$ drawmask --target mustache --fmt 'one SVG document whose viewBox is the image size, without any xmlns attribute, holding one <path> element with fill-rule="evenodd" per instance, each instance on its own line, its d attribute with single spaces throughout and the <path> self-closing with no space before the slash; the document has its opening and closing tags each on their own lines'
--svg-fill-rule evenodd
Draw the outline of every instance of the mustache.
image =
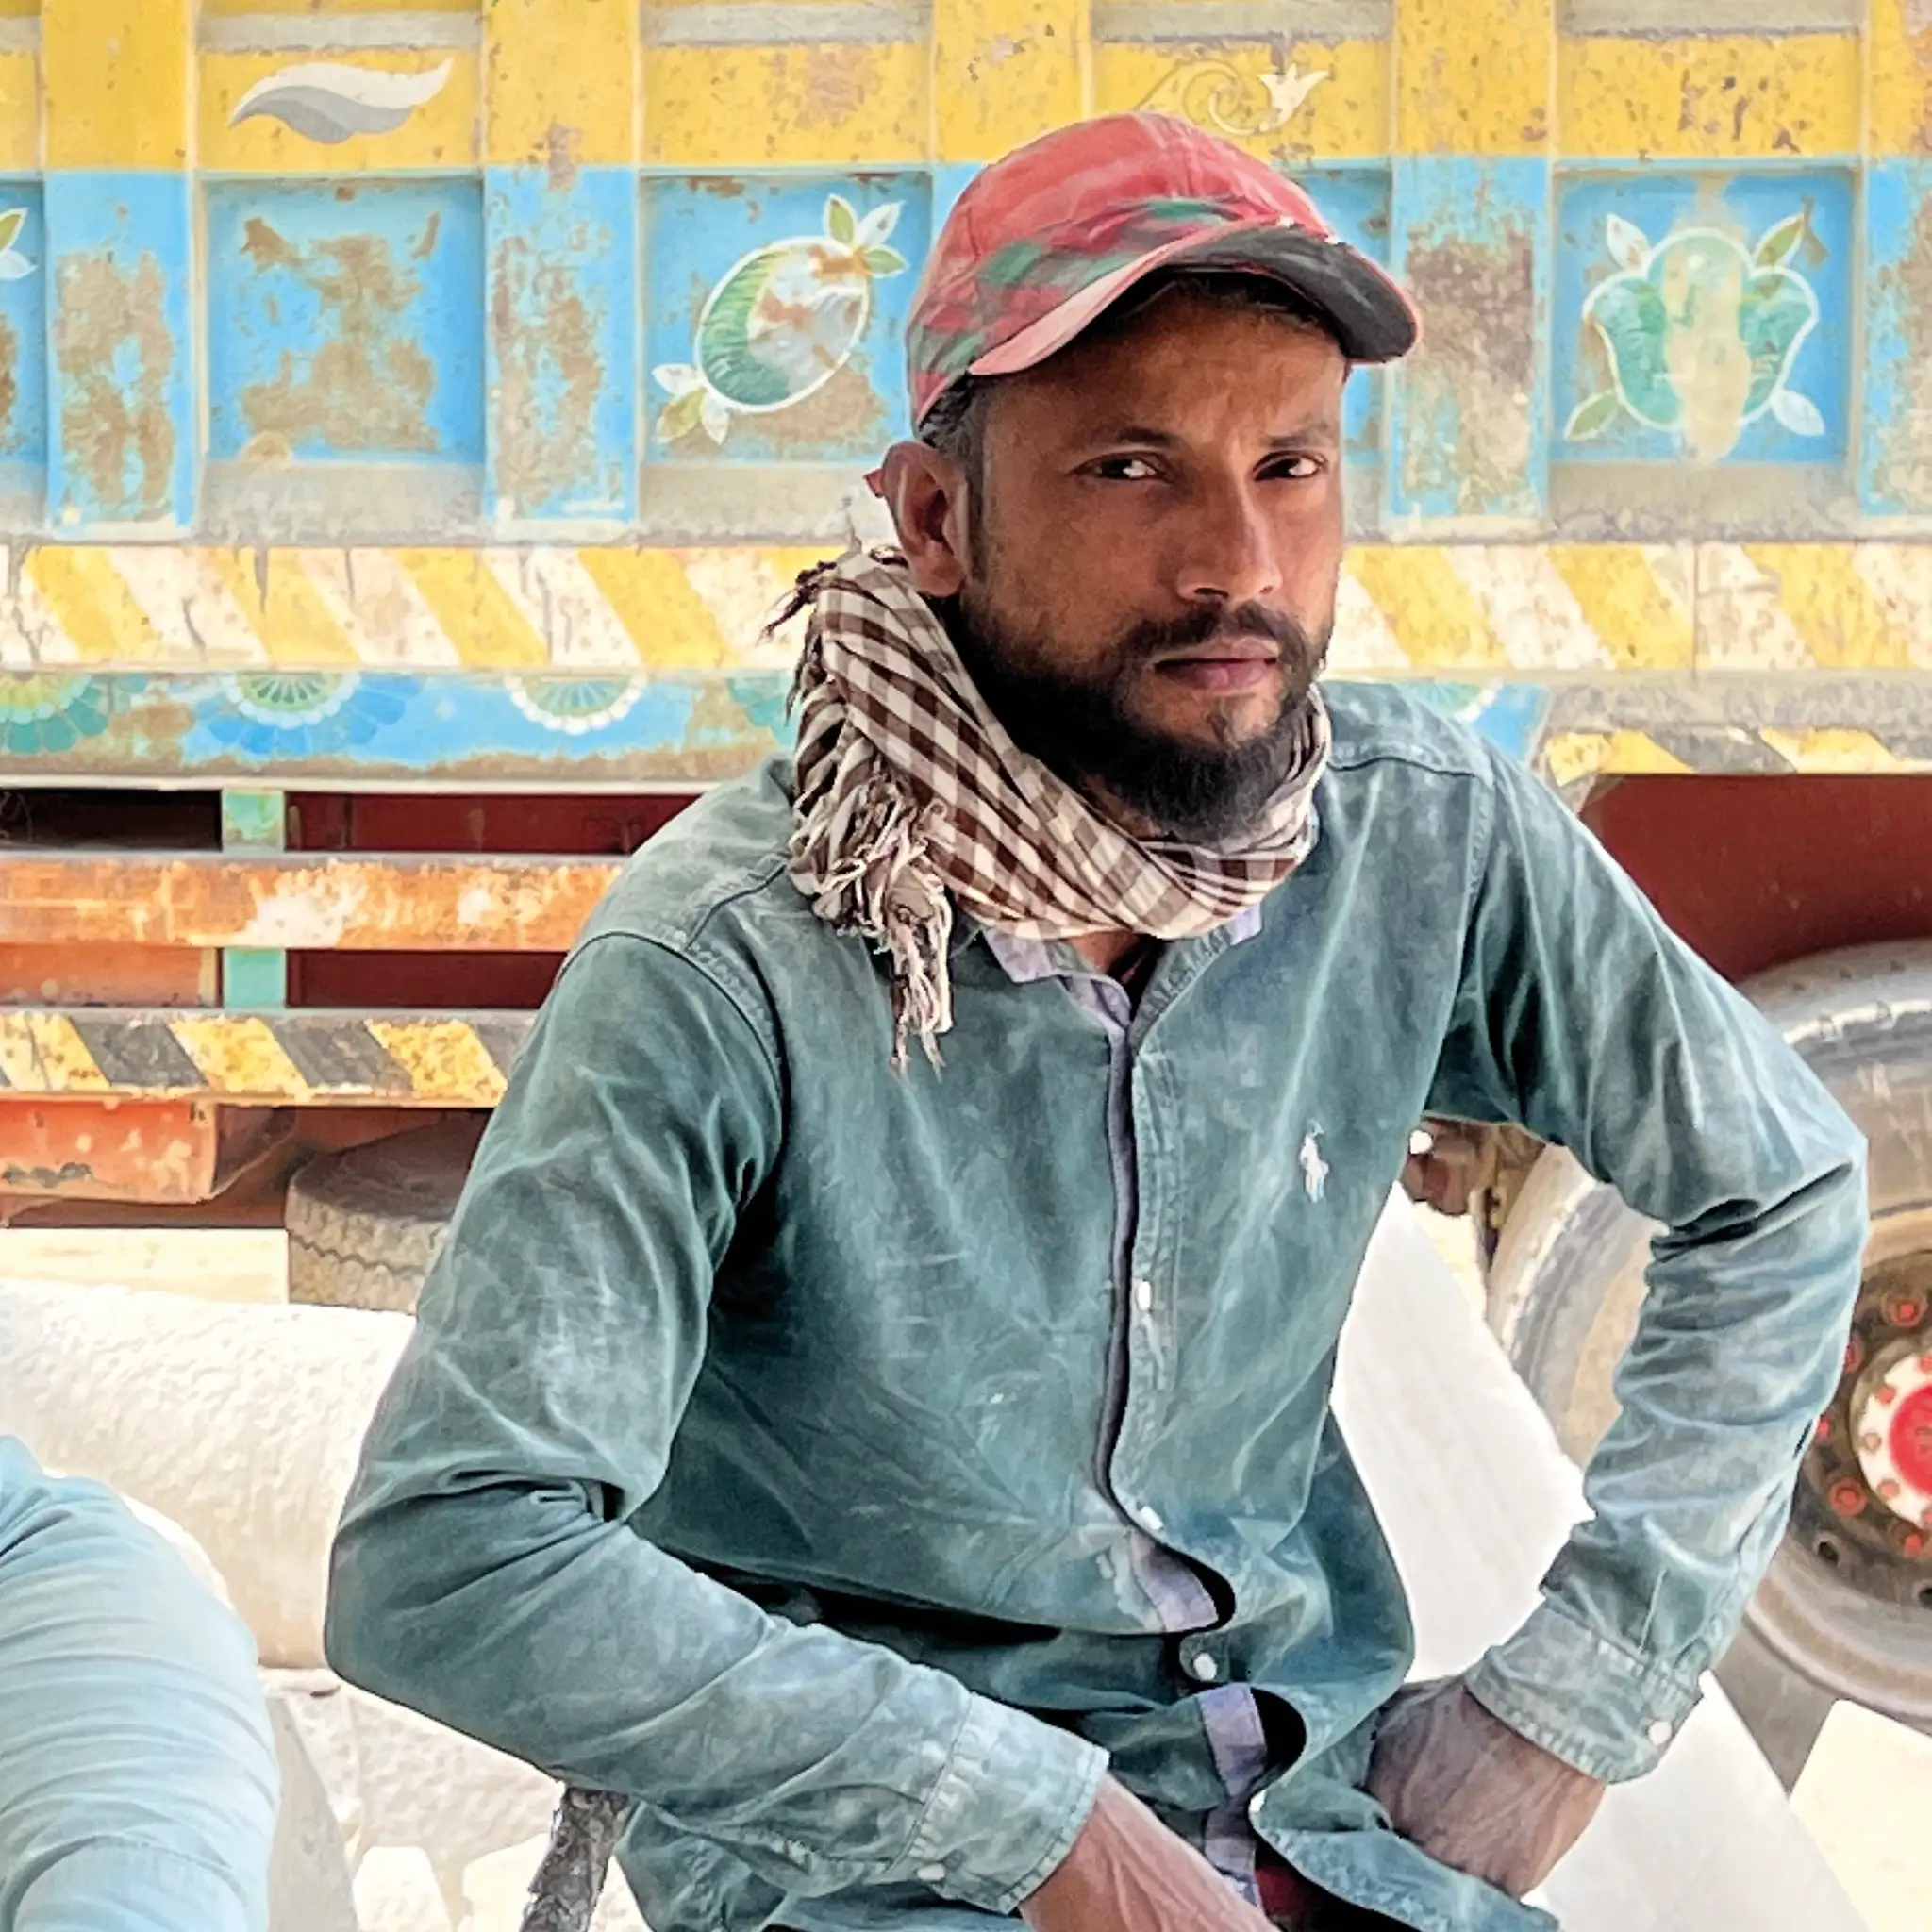
<svg viewBox="0 0 1932 1932">
<path fill-rule="evenodd" d="M 1136 624 L 1121 636 L 1118 648 L 1124 658 L 1145 659 L 1238 640 L 1263 640 L 1276 645 L 1284 658 L 1293 661 L 1307 660 L 1315 651 L 1314 641 L 1306 626 L 1286 613 L 1254 603 L 1228 608 L 1206 606 L 1173 619 L 1146 619 Z"/>
</svg>

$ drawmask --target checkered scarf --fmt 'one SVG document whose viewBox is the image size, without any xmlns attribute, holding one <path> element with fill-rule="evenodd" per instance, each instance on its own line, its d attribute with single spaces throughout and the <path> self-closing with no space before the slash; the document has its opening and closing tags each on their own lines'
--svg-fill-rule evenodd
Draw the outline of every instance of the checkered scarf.
<svg viewBox="0 0 1932 1932">
<path fill-rule="evenodd" d="M 804 575 L 779 623 L 809 606 L 811 614 L 792 700 L 799 721 L 791 876 L 820 916 L 841 931 L 858 932 L 891 959 L 895 1069 L 904 1069 L 908 1036 L 914 1032 L 936 1067 L 938 1037 L 952 1026 L 948 954 L 954 901 L 984 925 L 1023 938 L 1056 940 L 1127 930 L 1170 940 L 1207 934 L 1262 899 L 1300 865 L 1315 841 L 1313 793 L 1330 753 L 1329 720 L 1315 693 L 1292 771 L 1249 837 L 1219 850 L 1164 839 L 1137 839 L 1117 827 L 1010 738 L 977 693 L 942 625 L 914 588 L 902 557 L 856 551 Z"/>
</svg>

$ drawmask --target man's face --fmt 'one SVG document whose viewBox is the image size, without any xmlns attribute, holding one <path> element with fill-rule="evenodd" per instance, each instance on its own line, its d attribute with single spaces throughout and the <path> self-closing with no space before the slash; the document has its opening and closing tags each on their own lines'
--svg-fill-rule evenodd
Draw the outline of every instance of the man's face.
<svg viewBox="0 0 1932 1932">
<path fill-rule="evenodd" d="M 1229 306 L 1174 290 L 1123 325 L 1080 341 L 1040 370 L 1000 381 L 987 396 L 979 492 L 967 515 L 954 515 L 958 583 L 920 583 L 939 602 L 980 691 L 1020 744 L 1129 822 L 1205 841 L 1231 839 L 1252 824 L 1285 775 L 1331 631 L 1343 539 L 1340 418 L 1347 364 L 1332 338 L 1259 308 Z"/>
</svg>

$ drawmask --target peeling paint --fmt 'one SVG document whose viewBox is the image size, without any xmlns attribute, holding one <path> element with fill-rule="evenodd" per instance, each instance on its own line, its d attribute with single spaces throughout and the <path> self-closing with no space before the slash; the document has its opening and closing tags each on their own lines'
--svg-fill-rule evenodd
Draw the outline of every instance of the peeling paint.
<svg viewBox="0 0 1932 1932">
<path fill-rule="evenodd" d="M 491 321 L 497 363 L 495 466 L 498 489 L 512 514 L 532 512 L 544 501 L 598 473 L 596 414 L 605 374 L 599 348 L 600 325 L 569 265 L 544 259 L 522 239 L 511 239 L 496 252 Z"/>
<path fill-rule="evenodd" d="M 176 349 L 166 320 L 167 282 L 155 255 L 143 251 L 129 268 L 110 249 L 69 253 L 58 261 L 56 345 L 62 384 L 62 438 L 67 461 L 85 477 L 101 516 L 117 520 L 151 520 L 168 514 L 177 439 L 168 395 Z"/>
<path fill-rule="evenodd" d="M 416 274 L 397 263 L 389 238 L 375 234 L 336 236 L 296 248 L 265 219 L 252 216 L 245 224 L 244 250 L 256 271 L 285 268 L 313 291 L 325 313 L 325 336 L 302 367 L 292 350 L 284 349 L 277 376 L 243 389 L 240 408 L 254 444 L 266 443 L 271 452 L 316 439 L 341 452 L 435 452 L 439 442 L 425 413 L 435 384 L 435 366 L 422 346 L 401 330 L 401 316 L 421 291 Z M 437 218 L 432 212 L 411 255 L 421 260 L 434 247 Z"/>
<path fill-rule="evenodd" d="M 1932 200 L 1919 199 L 1914 209 L 1909 244 L 1903 257 L 1876 271 L 1874 288 L 1890 327 L 1898 333 L 1902 353 L 1895 358 L 1897 392 L 1893 408 L 1873 414 L 1870 432 L 1874 444 L 1871 475 L 1877 498 L 1918 512 L 1932 506 Z"/>
<path fill-rule="evenodd" d="M 1443 507 L 1459 515 L 1484 515 L 1534 510 L 1530 397 L 1535 388 L 1540 340 L 1532 320 L 1536 312 L 1534 242 L 1526 231 L 1506 227 L 1490 242 L 1460 235 L 1412 242 L 1407 258 L 1406 277 L 1426 321 L 1424 343 L 1403 371 L 1409 412 L 1404 437 L 1403 483 L 1409 496 L 1419 499 L 1451 498 Z"/>
<path fill-rule="evenodd" d="M 17 333 L 8 322 L 0 317 L 0 448 L 11 448 L 17 441 L 13 422 L 14 408 L 19 396 L 19 344 Z"/>
</svg>

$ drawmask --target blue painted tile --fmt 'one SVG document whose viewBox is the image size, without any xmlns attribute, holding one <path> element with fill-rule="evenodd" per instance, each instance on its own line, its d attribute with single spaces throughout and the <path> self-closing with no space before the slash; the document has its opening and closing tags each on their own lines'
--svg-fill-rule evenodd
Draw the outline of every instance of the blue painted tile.
<svg viewBox="0 0 1932 1932">
<path fill-rule="evenodd" d="M 1847 171 L 1779 170 L 1592 173 L 1566 177 L 1560 184 L 1553 344 L 1556 394 L 1552 457 L 1563 462 L 1698 461 L 1803 464 L 1842 461 L 1847 451 L 1853 344 L 1854 180 Z"/>
<path fill-rule="evenodd" d="M 218 459 L 480 463 L 484 452 L 482 192 L 475 179 L 453 178 L 351 185 L 230 181 L 213 185 L 208 195 L 209 451 Z"/>
<path fill-rule="evenodd" d="M 485 210 L 491 308 L 487 371 L 491 410 L 486 496 L 499 521 L 585 518 L 628 521 L 636 515 L 638 391 L 637 344 L 639 208 L 635 175 L 625 167 L 586 167 L 558 183 L 547 167 L 492 168 L 487 175 Z"/>
<path fill-rule="evenodd" d="M 649 455 L 668 459 L 847 462 L 868 459 L 907 426 L 908 408 L 902 348 L 905 316 L 931 236 L 930 179 L 924 173 L 774 177 L 668 177 L 646 182 L 646 363 L 649 373 Z"/>
<path fill-rule="evenodd" d="M 45 242 L 49 275 L 49 504 L 52 520 L 63 535 L 86 534 L 92 525 L 181 528 L 192 520 L 198 470 L 192 318 L 190 302 L 192 224 L 188 178 L 176 174 L 67 171 L 49 175 L 44 186 Z"/>
</svg>

